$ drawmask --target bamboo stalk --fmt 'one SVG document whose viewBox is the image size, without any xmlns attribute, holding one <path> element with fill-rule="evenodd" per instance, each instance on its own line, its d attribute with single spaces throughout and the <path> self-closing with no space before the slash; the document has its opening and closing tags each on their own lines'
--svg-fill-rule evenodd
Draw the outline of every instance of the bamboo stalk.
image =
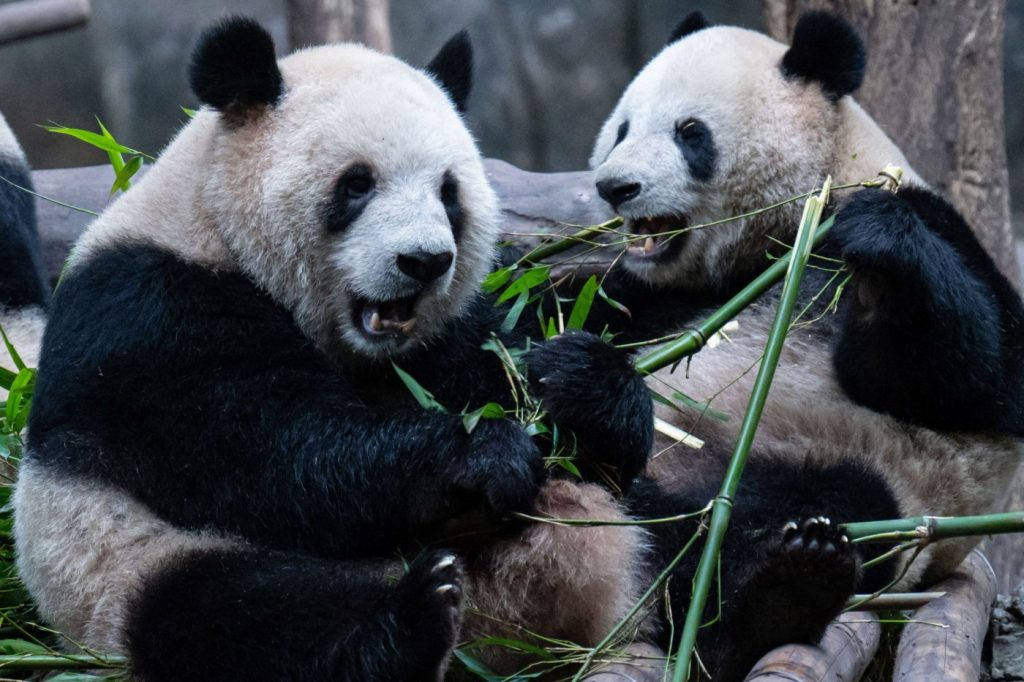
<svg viewBox="0 0 1024 682">
<path fill-rule="evenodd" d="M 636 370 L 643 374 L 650 374 L 699 351 L 713 335 L 765 292 L 780 281 L 788 270 L 792 255 L 792 251 L 771 264 L 768 268 L 721 307 L 694 328 L 674 341 L 638 358 L 635 363 Z M 820 246 L 833 224 L 834 216 L 820 223 L 814 233 L 812 247 Z"/>
<path fill-rule="evenodd" d="M 903 519 L 849 523 L 842 525 L 851 540 L 858 542 L 889 542 L 900 540 L 918 538 L 929 541 L 958 537 L 1024 532 L 1024 512 L 1009 512 L 995 514 L 959 517 L 922 516 Z"/>
<path fill-rule="evenodd" d="M 803 273 L 818 231 L 819 224 L 831 184 L 828 178 L 819 196 L 808 198 L 785 272 L 785 279 L 776 314 L 732 457 L 719 494 L 714 501 L 707 539 L 696 571 L 691 598 L 672 676 L 673 682 L 682 682 L 688 678 L 694 647 L 703 616 L 708 593 L 719 562 L 720 551 L 731 515 L 733 501 L 767 397 L 795 306 Z M 661 355 L 658 361 L 669 365 L 678 358 Z M 719 315 L 722 325 L 734 315 Z M 677 346 L 678 342 L 669 345 Z"/>
<path fill-rule="evenodd" d="M 520 262 L 538 263 L 546 259 L 559 254 L 596 237 L 610 229 L 614 229 L 622 225 L 624 221 L 620 216 L 601 224 L 584 228 L 576 232 L 539 245 L 520 258 Z"/>
<path fill-rule="evenodd" d="M 945 592 L 937 591 L 930 592 L 904 593 L 890 593 L 878 595 L 869 599 L 870 594 L 854 594 L 847 602 L 846 607 L 856 606 L 858 611 L 903 611 L 914 610 L 926 605 L 932 601 L 945 595 Z"/>
<path fill-rule="evenodd" d="M 71 655 L 23 654 L 21 655 L 0 655 L 0 671 L 19 670 L 81 670 L 123 668 L 127 667 L 127 660 L 124 656 L 106 655 L 102 656 L 86 655 Z"/>
</svg>

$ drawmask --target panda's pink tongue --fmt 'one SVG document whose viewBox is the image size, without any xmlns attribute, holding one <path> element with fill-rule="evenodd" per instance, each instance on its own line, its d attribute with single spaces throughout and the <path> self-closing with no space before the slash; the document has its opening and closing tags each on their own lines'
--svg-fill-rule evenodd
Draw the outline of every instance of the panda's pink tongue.
<svg viewBox="0 0 1024 682">
<path fill-rule="evenodd" d="M 361 316 L 364 329 L 372 334 L 384 334 L 398 332 L 407 335 L 411 333 L 416 325 L 416 320 L 413 310 L 415 302 L 414 297 L 384 302 L 368 302 L 364 305 Z"/>
</svg>

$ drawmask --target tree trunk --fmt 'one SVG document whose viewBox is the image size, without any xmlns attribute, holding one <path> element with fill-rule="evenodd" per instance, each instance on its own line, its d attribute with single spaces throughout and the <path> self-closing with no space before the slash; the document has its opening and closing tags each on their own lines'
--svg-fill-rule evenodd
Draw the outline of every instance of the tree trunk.
<svg viewBox="0 0 1024 682">
<path fill-rule="evenodd" d="M 764 0 L 764 18 L 769 34 L 787 43 L 800 13 L 810 9 L 825 9 L 838 13 L 851 22 L 865 41 L 870 56 L 864 84 L 855 97 L 903 151 L 920 175 L 959 209 L 1003 272 L 1019 287 L 1021 283 L 1010 220 L 1003 98 L 1003 41 L 1005 0 L 963 0 L 953 3 L 936 0 Z M 986 549 L 996 568 L 1002 593 L 1024 578 L 1024 554 L 1021 537 L 1007 535 L 989 542 Z M 1024 509 L 1024 472 L 1017 473 L 1011 509 Z"/>
<path fill-rule="evenodd" d="M 359 42 L 385 53 L 391 53 L 391 43 L 389 23 L 388 0 L 286 0 L 290 44 L 292 49 L 315 45 L 345 42 Z"/>
</svg>

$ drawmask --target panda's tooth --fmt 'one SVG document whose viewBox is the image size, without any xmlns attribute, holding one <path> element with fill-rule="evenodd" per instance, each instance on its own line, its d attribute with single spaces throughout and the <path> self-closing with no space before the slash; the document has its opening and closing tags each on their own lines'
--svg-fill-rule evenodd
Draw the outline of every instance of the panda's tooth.
<svg viewBox="0 0 1024 682">
<path fill-rule="evenodd" d="M 371 330 L 375 332 L 382 331 L 383 327 L 379 313 L 375 311 L 371 314 L 369 325 Z"/>
<path fill-rule="evenodd" d="M 416 317 L 411 319 L 406 321 L 407 322 L 400 323 L 396 325 L 399 330 L 403 333 L 407 335 L 413 331 L 416 326 L 417 322 Z"/>
<path fill-rule="evenodd" d="M 654 238 L 649 236 L 645 239 L 643 249 L 645 253 L 649 253 L 653 251 L 655 244 Z"/>
</svg>

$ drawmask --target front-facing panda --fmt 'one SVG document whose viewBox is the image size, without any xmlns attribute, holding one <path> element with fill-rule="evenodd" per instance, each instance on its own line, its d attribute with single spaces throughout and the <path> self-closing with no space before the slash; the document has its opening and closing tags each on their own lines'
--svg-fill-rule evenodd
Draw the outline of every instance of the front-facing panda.
<svg viewBox="0 0 1024 682">
<path fill-rule="evenodd" d="M 127 653 L 133 678 L 144 680 L 439 680 L 460 634 L 462 592 L 485 617 L 552 637 L 595 644 L 629 608 L 642 536 L 636 528 L 507 527 L 508 512 L 531 510 L 558 517 L 625 519 L 611 492 L 594 483 L 545 479 L 542 450 L 519 422 L 483 418 L 471 431 L 458 411 L 492 402 L 513 406 L 505 367 L 497 354 L 481 348 L 506 315 L 478 290 L 494 259 L 499 212 L 478 152 L 458 113 L 469 91 L 470 49 L 464 34 L 451 40 L 424 72 L 355 44 L 302 50 L 278 62 L 268 33 L 249 20 L 231 19 L 203 34 L 192 59 L 190 84 L 205 106 L 172 142 L 146 176 L 95 221 L 76 246 L 53 302 L 43 347 L 25 457 L 14 499 L 19 572 L 45 619 L 74 641 L 98 650 Z M 536 344 L 526 357 L 528 375 L 545 386 L 544 407 L 555 422 L 576 432 L 581 452 L 616 472 L 624 490 L 644 464 L 651 444 L 653 415 L 645 385 L 622 353 L 593 336 L 577 335 Z M 399 380 L 392 362 L 410 374 L 450 411 L 425 410 Z M 462 532 L 459 561 L 446 549 L 424 550 L 404 572 L 397 551 L 412 559 L 420 547 L 451 546 Z M 525 347 L 522 330 L 500 334 L 508 348 Z M 566 383 L 562 369 L 578 367 L 587 381 Z"/>
<path fill-rule="evenodd" d="M 838 184 L 872 180 L 889 163 L 904 168 L 904 183 L 895 194 L 879 189 L 835 191 L 836 224 L 806 274 L 798 310 L 810 305 L 787 341 L 735 504 L 721 562 L 721 620 L 702 630 L 699 651 L 716 682 L 742 679 L 760 655 L 783 642 L 815 642 L 851 592 L 879 590 L 897 576 L 898 561 L 864 570 L 837 523 L 927 515 L 957 516 L 1001 511 L 1021 455 L 1020 436 L 1024 435 L 1024 311 L 1019 298 L 955 210 L 921 180 L 895 145 L 849 95 L 861 84 L 866 60 L 863 44 L 844 20 L 813 12 L 799 19 L 790 47 L 748 29 L 713 26 L 696 13 L 680 24 L 671 41 L 631 82 L 599 134 L 591 161 L 599 194 L 623 217 L 635 240 L 604 284 L 608 295 L 630 309 L 631 320 L 606 305 L 591 322 L 620 332 L 619 341 L 657 338 L 693 326 L 746 284 L 793 241 L 802 202 L 761 213 L 750 213 L 819 186 L 830 173 Z M 648 471 L 656 483 L 633 488 L 634 509 L 643 516 L 665 516 L 702 507 L 718 494 L 775 311 L 778 288 L 738 316 L 738 329 L 716 348 L 707 347 L 676 371 L 661 370 L 648 381 L 653 389 L 669 397 L 675 389 L 729 416 L 724 422 L 689 406 L 660 410 L 662 417 L 706 440 L 702 450 L 657 443 Z M 956 567 L 976 541 L 972 538 L 930 544 L 895 587 L 905 587 L 940 578 Z M 656 526 L 662 567 L 697 529 L 694 524 Z M 671 582 L 676 623 L 685 611 L 697 554 L 691 551 Z M 749 217 L 689 231 L 685 228 L 745 214 Z M 706 618 L 714 619 L 719 603 L 712 592 Z M 671 505 L 654 493 L 656 485 L 676 498 Z M 827 306 L 839 294 L 837 313 Z"/>
</svg>

